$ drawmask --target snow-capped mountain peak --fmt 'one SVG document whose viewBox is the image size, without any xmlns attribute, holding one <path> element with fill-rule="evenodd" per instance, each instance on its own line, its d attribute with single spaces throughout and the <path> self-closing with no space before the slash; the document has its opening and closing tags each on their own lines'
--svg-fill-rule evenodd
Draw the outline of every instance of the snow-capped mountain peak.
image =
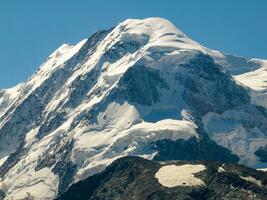
<svg viewBox="0 0 267 200">
<path fill-rule="evenodd" d="M 19 199 L 29 194 L 37 199 L 51 199 L 62 193 L 73 183 L 101 171 L 114 160 L 123 156 L 132 155 L 158 160 L 175 159 L 183 159 L 192 160 L 201 159 L 218 160 L 226 162 L 239 162 L 252 166 L 266 167 L 265 159 L 267 114 L 265 108 L 258 106 L 245 87 L 235 80 L 240 76 L 233 77 L 230 73 L 241 74 L 262 67 L 261 63 L 255 60 L 224 54 L 204 47 L 189 38 L 166 19 L 158 18 L 149 18 L 141 20 L 130 19 L 109 30 L 95 32 L 92 36 L 76 45 L 63 45 L 50 55 L 35 74 L 26 82 L 13 88 L 0 91 L 0 193 L 4 193 L 7 199 Z"/>
</svg>

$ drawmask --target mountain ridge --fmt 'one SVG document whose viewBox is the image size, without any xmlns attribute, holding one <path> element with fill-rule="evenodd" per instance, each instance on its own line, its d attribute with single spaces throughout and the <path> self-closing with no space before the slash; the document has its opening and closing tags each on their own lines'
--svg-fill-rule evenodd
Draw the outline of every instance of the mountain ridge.
<svg viewBox="0 0 267 200">
<path fill-rule="evenodd" d="M 178 161 L 156 162 L 150 161 L 137 157 L 123 157 L 114 162 L 102 172 L 77 183 L 71 186 L 68 191 L 59 197 L 58 200 L 79 199 L 79 200 L 88 199 L 176 199 L 232 199 L 266 199 L 266 173 L 251 169 L 244 166 L 223 164 L 219 162 L 201 161 Z M 162 178 L 158 175 L 161 169 L 163 171 L 164 167 L 167 167 L 171 174 L 165 173 Z M 196 167 L 201 167 L 201 169 L 195 171 L 187 180 L 187 173 Z M 165 183 L 163 177 L 167 180 L 172 178 L 174 179 L 178 174 L 177 182 L 173 181 Z M 177 171 L 172 172 L 173 167 L 177 167 Z M 198 185 L 196 180 L 201 181 Z M 183 167 L 187 170 L 182 171 Z"/>
</svg>

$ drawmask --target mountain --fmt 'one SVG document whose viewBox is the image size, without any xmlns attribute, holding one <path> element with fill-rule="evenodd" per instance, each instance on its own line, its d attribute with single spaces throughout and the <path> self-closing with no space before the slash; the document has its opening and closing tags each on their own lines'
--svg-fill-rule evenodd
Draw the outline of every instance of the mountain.
<svg viewBox="0 0 267 200">
<path fill-rule="evenodd" d="M 0 95 L 0 193 L 7 199 L 22 199 L 30 196 L 35 199 L 52 199 L 63 193 L 72 184 L 102 171 L 115 160 L 124 156 L 138 156 L 159 161 L 172 160 L 210 160 L 244 164 L 251 167 L 260 168 L 267 168 L 267 125 L 265 69 L 267 61 L 256 59 L 250 59 L 226 54 L 206 48 L 192 40 L 167 20 L 160 18 L 148 18 L 141 20 L 130 19 L 109 30 L 99 31 L 76 45 L 63 45 L 48 57 L 35 74 L 25 82 L 9 89 L 1 90 Z"/>
<path fill-rule="evenodd" d="M 203 200 L 215 199 L 219 200 L 226 199 L 238 200 L 242 199 L 253 200 L 261 200 L 267 198 L 267 173 L 262 172 L 242 166 L 236 165 L 231 165 L 207 161 L 179 161 L 155 162 L 136 157 L 125 157 L 117 160 L 109 166 L 102 172 L 77 183 L 71 186 L 58 200 L 94 200 L 99 199 L 103 200 L 114 199 L 122 200 L 126 199 L 133 200 L 137 199 L 142 200 L 148 200 L 152 199 L 157 200 L 165 199 L 174 200 L 194 199 Z"/>
</svg>

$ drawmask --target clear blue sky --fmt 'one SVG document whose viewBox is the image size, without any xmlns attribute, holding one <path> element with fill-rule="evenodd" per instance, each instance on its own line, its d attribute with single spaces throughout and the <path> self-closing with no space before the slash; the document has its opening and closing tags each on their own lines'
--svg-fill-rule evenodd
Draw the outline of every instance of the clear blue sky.
<svg viewBox="0 0 267 200">
<path fill-rule="evenodd" d="M 155 16 L 163 17 L 169 19 L 180 29 L 193 39 L 210 48 L 234 54 L 250 57 L 255 57 L 267 59 L 267 0 L 111 0 L 46 0 L 42 1 L 32 0 L 0 0 L 0 88 L 4 88 L 12 86 L 27 79 L 38 67 L 50 53 L 63 43 L 75 43 L 85 38 L 98 29 L 105 29 L 114 26 L 118 23 L 128 18 L 143 18 Z"/>
</svg>

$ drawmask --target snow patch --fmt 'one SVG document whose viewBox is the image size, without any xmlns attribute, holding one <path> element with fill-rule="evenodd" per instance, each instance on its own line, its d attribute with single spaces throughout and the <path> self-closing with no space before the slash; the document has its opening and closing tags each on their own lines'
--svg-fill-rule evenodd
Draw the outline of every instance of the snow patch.
<svg viewBox="0 0 267 200">
<path fill-rule="evenodd" d="M 203 186 L 206 184 L 200 179 L 195 177 L 194 174 L 198 173 L 206 169 L 207 168 L 203 165 L 199 164 L 200 165 L 193 165 L 188 164 L 179 166 L 173 165 L 169 165 L 161 167 L 155 175 L 155 176 L 160 184 L 166 187 L 173 188 L 171 187 L 182 186 Z"/>
<path fill-rule="evenodd" d="M 257 170 L 265 172 L 267 172 L 267 168 L 261 168 L 257 169 Z"/>
<path fill-rule="evenodd" d="M 9 156 L 9 155 L 5 156 L 4 157 L 0 159 L 0 167 L 1 167 Z"/>
<path fill-rule="evenodd" d="M 262 91 L 267 89 L 267 61 L 265 60 L 253 59 L 253 62 L 257 63 L 261 67 L 258 69 L 236 76 L 234 77 L 241 83 L 249 87 L 254 90 L 258 91 Z"/>
<path fill-rule="evenodd" d="M 240 176 L 240 178 L 247 181 L 255 184 L 261 187 L 262 185 L 261 180 L 258 180 L 253 177 L 249 176 L 248 177 Z"/>
<path fill-rule="evenodd" d="M 220 173 L 225 172 L 225 169 L 223 168 L 224 164 L 218 168 L 218 172 Z"/>
</svg>

